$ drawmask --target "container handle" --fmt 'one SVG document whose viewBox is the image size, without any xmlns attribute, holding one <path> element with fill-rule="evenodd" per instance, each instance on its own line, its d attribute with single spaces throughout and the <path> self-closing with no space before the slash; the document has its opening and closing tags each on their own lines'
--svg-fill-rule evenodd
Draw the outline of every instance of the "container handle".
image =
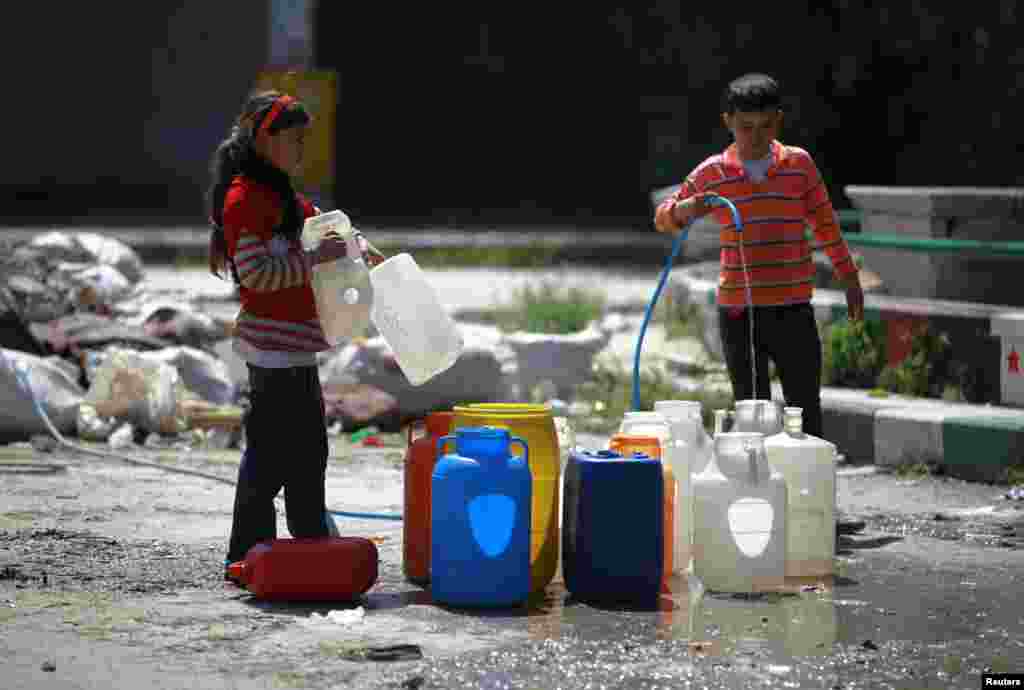
<svg viewBox="0 0 1024 690">
<path fill-rule="evenodd" d="M 408 426 L 407 431 L 407 445 L 412 445 L 412 435 L 416 428 L 420 427 L 425 426 L 425 419 L 421 418 L 413 420 Z"/>
<path fill-rule="evenodd" d="M 454 443 L 456 439 L 456 435 L 446 435 L 439 438 L 437 445 L 438 456 L 443 455 L 443 449 L 446 443 L 450 441 Z"/>
<path fill-rule="evenodd" d="M 758 471 L 758 453 L 756 448 L 751 447 L 747 449 L 750 475 L 750 480 L 752 484 L 757 485 L 759 480 Z"/>
<path fill-rule="evenodd" d="M 516 436 L 512 436 L 510 440 L 509 445 L 511 448 L 511 445 L 517 443 L 521 445 L 523 449 L 522 460 L 529 470 L 528 451 L 528 447 L 527 442 L 523 439 Z"/>
</svg>

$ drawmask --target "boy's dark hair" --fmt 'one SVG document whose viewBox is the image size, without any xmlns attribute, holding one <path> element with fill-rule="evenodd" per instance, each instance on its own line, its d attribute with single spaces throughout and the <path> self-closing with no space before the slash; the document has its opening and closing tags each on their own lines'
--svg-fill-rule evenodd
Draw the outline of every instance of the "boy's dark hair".
<svg viewBox="0 0 1024 690">
<path fill-rule="evenodd" d="M 749 112 L 759 112 L 781 108 L 781 97 L 778 83 L 775 79 L 765 74 L 753 73 L 741 76 L 729 83 L 724 92 L 722 100 L 722 112 L 732 114 L 738 111 Z"/>
<path fill-rule="evenodd" d="M 207 196 L 211 232 L 209 243 L 209 268 L 219 278 L 227 263 L 227 248 L 222 227 L 225 196 L 234 177 L 241 174 L 270 186 L 280 197 L 283 208 L 282 222 L 274 231 L 289 237 L 296 237 L 301 230 L 302 221 L 300 208 L 288 174 L 276 168 L 257 153 L 254 144 L 256 134 L 278 100 L 283 94 L 277 91 L 261 91 L 250 95 L 227 137 L 217 147 L 210 164 L 211 182 Z M 281 110 L 265 130 L 271 134 L 293 127 L 308 124 L 312 119 L 301 102 L 294 101 Z M 231 271 L 237 283 L 238 278 L 232 265 Z"/>
</svg>

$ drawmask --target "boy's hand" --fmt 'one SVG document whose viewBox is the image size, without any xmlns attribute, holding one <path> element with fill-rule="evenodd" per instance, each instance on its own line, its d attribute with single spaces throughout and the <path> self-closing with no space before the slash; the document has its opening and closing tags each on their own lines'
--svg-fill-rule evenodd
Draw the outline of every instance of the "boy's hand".
<svg viewBox="0 0 1024 690">
<path fill-rule="evenodd" d="M 859 272 L 855 271 L 844 278 L 843 280 L 845 287 L 849 321 L 861 321 L 864 316 L 864 294 L 859 279 Z"/>
<path fill-rule="evenodd" d="M 706 202 L 710 193 L 704 192 L 698 192 L 681 203 L 683 204 L 678 204 L 674 210 L 674 215 L 682 215 L 684 212 L 686 216 L 683 220 L 682 224 L 693 220 L 707 214 L 711 210 L 711 206 Z M 680 210 L 680 205 L 685 208 Z"/>
<path fill-rule="evenodd" d="M 656 213 L 655 224 L 657 231 L 672 233 L 676 232 L 693 220 L 707 214 L 712 209 L 706 200 L 708 193 L 700 192 L 684 200 L 675 202 L 668 213 Z"/>
</svg>

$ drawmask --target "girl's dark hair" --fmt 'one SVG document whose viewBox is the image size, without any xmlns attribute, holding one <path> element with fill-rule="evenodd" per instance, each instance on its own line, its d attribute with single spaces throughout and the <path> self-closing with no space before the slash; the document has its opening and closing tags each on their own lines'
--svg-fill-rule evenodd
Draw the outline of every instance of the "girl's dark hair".
<svg viewBox="0 0 1024 690">
<path fill-rule="evenodd" d="M 228 262 L 226 242 L 223 231 L 223 206 L 228 189 L 235 175 L 243 175 L 271 187 L 280 197 L 283 209 L 282 222 L 274 231 L 290 239 L 297 237 L 301 230 L 302 216 L 298 201 L 288 173 L 275 167 L 255 150 L 255 136 L 274 105 L 283 94 L 277 91 L 259 91 L 249 97 L 226 139 L 221 142 L 213 154 L 210 167 L 211 179 L 207 199 L 211 229 L 209 244 L 209 265 L 211 273 L 219 277 Z M 271 134 L 293 127 L 307 124 L 312 120 L 302 103 L 295 100 L 280 111 L 265 131 Z M 231 271 L 236 283 L 238 278 L 233 265 Z"/>
<path fill-rule="evenodd" d="M 759 112 L 781 108 L 781 98 L 779 86 L 775 79 L 765 74 L 752 73 L 740 77 L 729 83 L 723 94 L 722 101 L 722 111 L 731 115 L 738 111 L 749 112 Z"/>
</svg>

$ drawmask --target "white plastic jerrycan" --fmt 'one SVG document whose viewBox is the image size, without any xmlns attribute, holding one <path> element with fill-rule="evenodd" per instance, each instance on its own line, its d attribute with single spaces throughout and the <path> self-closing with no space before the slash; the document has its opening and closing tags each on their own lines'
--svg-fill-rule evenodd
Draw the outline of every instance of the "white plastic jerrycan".
<svg viewBox="0 0 1024 690">
<path fill-rule="evenodd" d="M 454 321 L 442 306 L 436 293 L 412 257 L 405 252 L 389 258 L 369 271 L 374 293 L 371 317 L 378 330 L 391 349 L 406 378 L 414 386 L 419 386 L 451 367 L 462 353 L 464 342 L 462 334 Z"/>
<path fill-rule="evenodd" d="M 693 507 L 691 475 L 702 471 L 710 460 L 712 453 L 711 440 L 704 431 L 699 401 L 676 400 L 655 401 L 654 411 L 662 415 L 668 422 L 670 433 L 667 447 L 663 452 L 663 459 L 670 463 L 677 483 L 675 515 L 674 548 L 673 562 L 676 570 L 684 572 L 688 569 L 691 556 Z"/>
<path fill-rule="evenodd" d="M 715 457 L 702 472 L 693 477 L 694 507 L 693 551 L 694 573 L 708 590 L 728 592 L 774 591 L 783 585 L 785 576 L 786 524 L 786 484 L 781 475 L 770 468 L 765 455 L 763 435 L 759 433 L 723 432 L 715 437 Z"/>
<path fill-rule="evenodd" d="M 309 251 L 316 249 L 327 232 L 333 230 L 346 241 L 346 256 L 325 258 L 312 266 L 311 282 L 316 304 L 318 316 L 325 338 L 332 345 L 338 345 L 352 338 L 363 335 L 369 326 L 373 292 L 368 268 L 363 260 L 349 217 L 340 210 L 336 210 L 308 218 L 305 222 L 302 235 L 303 248 Z"/>
<path fill-rule="evenodd" d="M 666 417 L 659 412 L 645 411 L 626 411 L 620 424 L 619 432 L 625 434 L 649 436 L 654 436 L 658 438 L 663 452 L 671 434 L 669 423 Z"/>
<path fill-rule="evenodd" d="M 764 439 L 764 443 L 769 464 L 784 477 L 787 485 L 787 576 L 821 576 L 834 574 L 836 494 L 836 448 L 832 443 L 802 432 L 802 408 L 787 406 L 784 410 L 784 431 Z"/>
<path fill-rule="evenodd" d="M 781 406 L 776 400 L 751 399 L 736 401 L 735 406 L 735 418 L 734 431 L 741 432 L 759 432 L 767 436 L 773 435 L 782 431 L 783 425 Z"/>
</svg>

